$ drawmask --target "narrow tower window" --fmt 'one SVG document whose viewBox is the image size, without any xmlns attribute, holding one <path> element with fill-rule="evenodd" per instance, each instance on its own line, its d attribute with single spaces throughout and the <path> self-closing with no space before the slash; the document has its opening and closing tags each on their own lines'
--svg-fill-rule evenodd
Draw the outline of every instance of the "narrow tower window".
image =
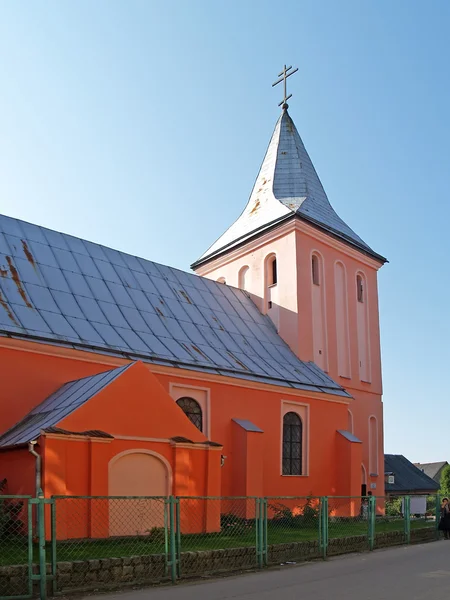
<svg viewBox="0 0 450 600">
<path fill-rule="evenodd" d="M 311 265 L 312 269 L 312 280 L 313 284 L 317 285 L 321 285 L 320 284 L 319 263 L 317 255 L 313 255 L 312 257 L 312 261 Z"/>
<path fill-rule="evenodd" d="M 358 302 L 363 303 L 364 303 L 364 289 L 363 280 L 360 274 L 357 277 L 357 296 Z"/>
<path fill-rule="evenodd" d="M 269 270 L 269 285 L 273 285 L 277 284 L 277 261 L 275 257 L 273 257 L 270 261 L 268 266 Z"/>
<path fill-rule="evenodd" d="M 368 305 L 367 281 L 363 273 L 358 273 L 356 277 L 357 297 L 357 326 L 358 348 L 360 381 L 371 382 L 370 353 L 370 339 Z"/>
<path fill-rule="evenodd" d="M 240 269 L 238 279 L 238 287 L 243 290 L 246 290 L 248 281 L 249 267 L 245 266 Z"/>
</svg>

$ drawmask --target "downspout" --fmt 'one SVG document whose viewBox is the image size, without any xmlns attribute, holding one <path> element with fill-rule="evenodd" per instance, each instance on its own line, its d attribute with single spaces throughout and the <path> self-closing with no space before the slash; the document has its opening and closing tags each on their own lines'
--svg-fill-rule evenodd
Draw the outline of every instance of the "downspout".
<svg viewBox="0 0 450 600">
<path fill-rule="evenodd" d="M 35 481 L 36 479 L 35 488 L 36 486 L 35 493 L 36 498 L 42 495 L 42 490 L 41 486 L 42 482 L 42 469 L 41 471 L 42 463 L 41 456 L 37 451 L 36 453 L 35 447 L 38 441 L 30 441 L 28 445 L 28 450 L 35 458 L 36 463 L 35 468 Z"/>
</svg>

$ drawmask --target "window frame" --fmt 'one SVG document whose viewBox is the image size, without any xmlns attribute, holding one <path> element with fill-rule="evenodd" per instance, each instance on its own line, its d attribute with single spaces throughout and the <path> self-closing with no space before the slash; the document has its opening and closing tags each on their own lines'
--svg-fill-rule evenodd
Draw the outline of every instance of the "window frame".
<svg viewBox="0 0 450 600">
<path fill-rule="evenodd" d="M 183 397 L 189 397 L 194 399 L 201 407 L 203 416 L 203 429 L 202 433 L 210 440 L 211 426 L 211 390 L 207 387 L 197 386 L 186 384 L 179 382 L 171 381 L 169 384 L 169 394 L 175 402 Z"/>
<path fill-rule="evenodd" d="M 314 285 L 321 286 L 320 260 L 319 256 L 317 254 L 313 253 L 311 257 L 311 274 L 312 282 Z"/>
<path fill-rule="evenodd" d="M 301 418 L 296 412 L 291 411 L 284 414 L 283 419 L 282 459 L 282 474 L 290 476 L 301 476 L 303 473 L 303 422 Z M 289 418 L 291 422 L 286 422 Z"/>
<path fill-rule="evenodd" d="M 357 301 L 363 304 L 365 303 L 365 280 L 362 274 L 358 273 L 356 277 L 357 297 Z"/>
<path fill-rule="evenodd" d="M 310 405 L 307 403 L 297 402 L 290 400 L 281 400 L 280 429 L 280 456 L 280 475 L 283 477 L 309 477 L 309 460 L 310 446 L 309 442 L 310 420 Z M 295 475 L 283 474 L 283 432 L 284 416 L 290 412 L 295 412 L 302 422 L 302 456 L 301 475 Z"/>
<path fill-rule="evenodd" d="M 177 405 L 183 412 L 190 421 L 199 431 L 203 433 L 204 423 L 204 417 L 202 408 L 199 402 L 193 398 L 189 396 L 182 396 L 175 401 Z M 191 403 L 193 410 L 189 410 L 180 405 L 181 402 L 187 403 Z M 200 425 L 197 424 L 198 419 L 195 417 L 199 417 L 199 421 Z"/>
</svg>

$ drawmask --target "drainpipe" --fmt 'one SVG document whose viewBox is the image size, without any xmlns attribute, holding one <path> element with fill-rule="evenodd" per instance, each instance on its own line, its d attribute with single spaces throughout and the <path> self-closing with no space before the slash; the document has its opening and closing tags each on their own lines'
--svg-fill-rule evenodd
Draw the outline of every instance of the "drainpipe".
<svg viewBox="0 0 450 600">
<path fill-rule="evenodd" d="M 37 451 L 36 453 L 35 447 L 38 441 L 30 441 L 28 445 L 28 449 L 30 453 L 36 458 L 35 475 L 36 480 L 35 487 L 36 485 L 35 494 L 35 498 L 42 494 L 41 485 L 41 456 Z"/>
</svg>

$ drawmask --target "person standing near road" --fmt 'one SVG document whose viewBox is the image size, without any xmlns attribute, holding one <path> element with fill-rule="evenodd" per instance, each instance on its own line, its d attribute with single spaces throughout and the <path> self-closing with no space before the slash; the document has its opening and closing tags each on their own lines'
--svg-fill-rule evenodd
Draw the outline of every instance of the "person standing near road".
<svg viewBox="0 0 450 600">
<path fill-rule="evenodd" d="M 449 499 L 446 497 L 442 499 L 440 515 L 439 530 L 444 532 L 444 537 L 446 540 L 450 539 L 450 512 Z"/>
</svg>

